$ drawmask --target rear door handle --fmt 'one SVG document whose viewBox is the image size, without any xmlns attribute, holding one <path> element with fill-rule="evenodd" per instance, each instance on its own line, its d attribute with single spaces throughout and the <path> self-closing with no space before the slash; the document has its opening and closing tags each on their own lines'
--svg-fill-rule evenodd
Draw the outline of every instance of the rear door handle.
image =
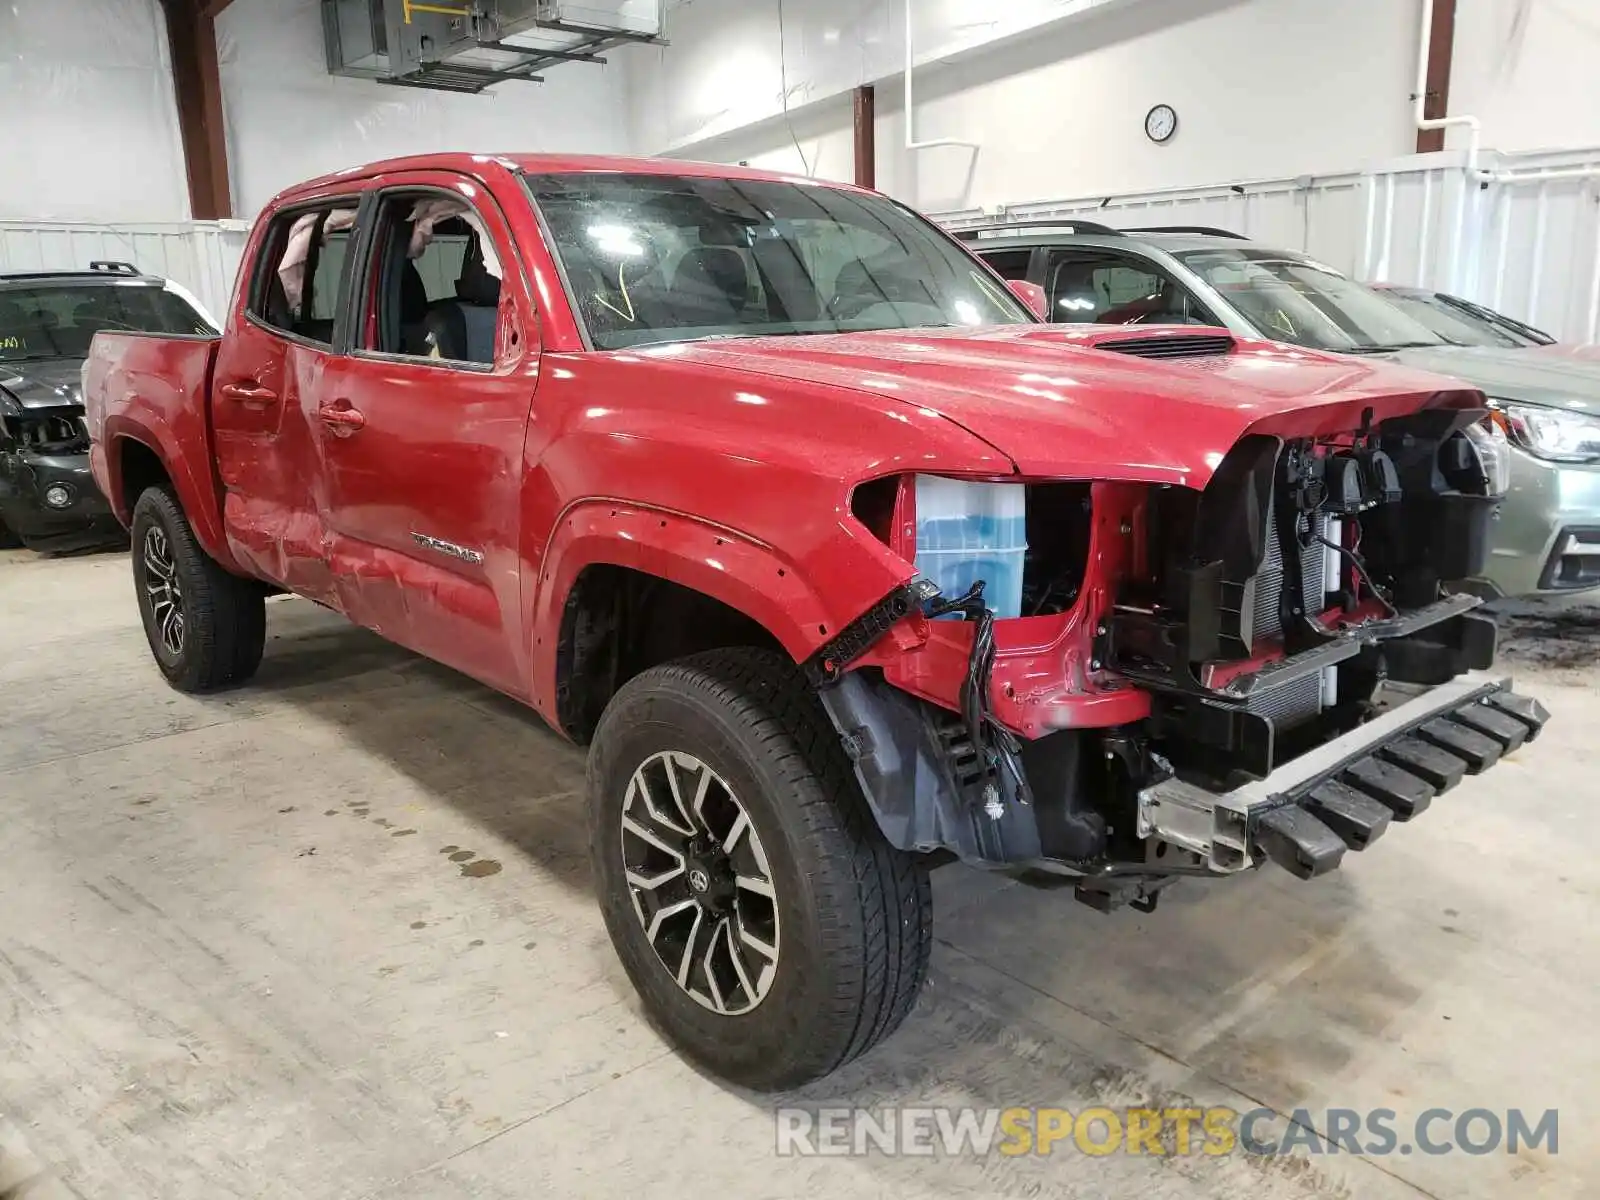
<svg viewBox="0 0 1600 1200">
<path fill-rule="evenodd" d="M 359 410 L 346 406 L 327 405 L 320 408 L 318 412 L 319 418 L 336 436 L 347 437 L 365 426 L 365 417 Z"/>
<path fill-rule="evenodd" d="M 250 405 L 263 406 L 274 404 L 278 401 L 278 395 L 274 390 L 260 386 L 253 381 L 223 384 L 218 391 L 224 398 Z"/>
</svg>

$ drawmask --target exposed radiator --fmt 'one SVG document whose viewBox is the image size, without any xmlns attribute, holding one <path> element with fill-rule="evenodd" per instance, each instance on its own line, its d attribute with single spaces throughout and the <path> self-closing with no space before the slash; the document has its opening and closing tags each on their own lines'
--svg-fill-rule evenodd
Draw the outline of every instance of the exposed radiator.
<svg viewBox="0 0 1600 1200">
<path fill-rule="evenodd" d="M 1245 706 L 1249 712 L 1268 718 L 1279 728 L 1290 727 L 1320 712 L 1322 707 L 1322 675 L 1318 673 L 1251 697 Z"/>
<path fill-rule="evenodd" d="M 1253 628 L 1257 639 L 1282 636 L 1283 628 L 1279 607 L 1284 581 L 1284 561 L 1278 534 L 1274 500 L 1273 508 L 1269 509 L 1266 548 L 1262 566 L 1257 577 Z M 1327 555 L 1332 552 L 1319 542 L 1314 541 L 1308 546 L 1302 546 L 1300 556 L 1302 592 L 1313 611 L 1318 609 L 1323 595 Z M 1319 514 L 1313 519 L 1316 534 L 1327 537 L 1329 519 L 1326 514 Z"/>
</svg>

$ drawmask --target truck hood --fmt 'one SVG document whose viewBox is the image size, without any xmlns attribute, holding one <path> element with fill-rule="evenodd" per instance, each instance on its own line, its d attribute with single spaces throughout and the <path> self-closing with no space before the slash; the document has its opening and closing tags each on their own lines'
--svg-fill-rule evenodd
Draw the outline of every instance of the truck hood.
<svg viewBox="0 0 1600 1200">
<path fill-rule="evenodd" d="M 930 329 L 684 342 L 651 348 L 639 353 L 672 358 L 688 366 L 738 371 L 752 393 L 772 378 L 860 391 L 947 418 L 1011 459 L 1019 473 L 1040 478 L 1135 479 L 1202 487 L 1227 451 L 1248 431 L 1312 436 L 1356 429 L 1369 408 L 1378 421 L 1435 403 L 1479 407 L 1483 398 L 1452 381 L 1383 362 L 1316 353 L 1189 327 L 1078 327 L 1027 325 L 979 329 Z M 1098 348 L 1130 341 L 1170 343 L 1197 336 L 1213 344 L 1232 342 L 1225 354 L 1154 360 Z"/>
<path fill-rule="evenodd" d="M 1560 354 L 1528 348 L 1445 346 L 1397 351 L 1393 358 L 1407 365 L 1454 376 L 1494 398 L 1586 412 L 1600 411 L 1600 360 L 1573 353 Z"/>
<path fill-rule="evenodd" d="M 76 358 L 53 358 L 49 359 L 0 362 L 0 396 L 8 396 L 25 409 L 59 408 L 71 405 L 82 406 L 81 375 L 83 360 Z"/>
</svg>

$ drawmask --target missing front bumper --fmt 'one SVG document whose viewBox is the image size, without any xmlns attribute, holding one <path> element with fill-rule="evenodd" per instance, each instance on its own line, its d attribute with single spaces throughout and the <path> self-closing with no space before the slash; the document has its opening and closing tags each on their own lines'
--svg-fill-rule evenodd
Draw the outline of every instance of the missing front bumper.
<svg viewBox="0 0 1600 1200">
<path fill-rule="evenodd" d="M 1541 704 L 1511 691 L 1509 678 L 1474 672 L 1401 701 L 1362 726 L 1288 762 L 1265 777 L 1226 792 L 1215 792 L 1172 778 L 1145 787 L 1138 794 L 1138 836 L 1166 842 L 1199 855 L 1214 873 L 1234 873 L 1270 859 L 1301 878 L 1313 878 L 1337 867 L 1347 849 L 1361 849 L 1384 832 L 1391 820 L 1409 820 L 1467 774 L 1477 774 L 1539 734 L 1549 715 Z"/>
</svg>

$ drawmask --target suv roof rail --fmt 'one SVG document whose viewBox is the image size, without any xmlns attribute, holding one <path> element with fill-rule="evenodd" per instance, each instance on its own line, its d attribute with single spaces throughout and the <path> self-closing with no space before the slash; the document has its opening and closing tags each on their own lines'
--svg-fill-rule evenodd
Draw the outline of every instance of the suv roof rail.
<svg viewBox="0 0 1600 1200">
<path fill-rule="evenodd" d="M 1197 225 L 1171 225 L 1127 228 L 1123 232 L 1131 233 L 1175 233 L 1208 235 L 1240 240 L 1250 240 L 1247 236 L 1237 232 L 1216 227 Z"/>
<path fill-rule="evenodd" d="M 1115 229 L 1101 223 L 1063 218 L 988 223 L 949 231 L 958 239 L 964 241 L 976 241 L 980 234 L 1013 230 L 1053 230 L 1070 234 L 1120 235 L 1123 231 Z"/>
<path fill-rule="evenodd" d="M 133 264 L 125 261 L 115 260 L 94 260 L 89 263 L 89 271 L 96 273 L 106 273 L 133 276 L 139 276 L 142 272 Z"/>
</svg>

